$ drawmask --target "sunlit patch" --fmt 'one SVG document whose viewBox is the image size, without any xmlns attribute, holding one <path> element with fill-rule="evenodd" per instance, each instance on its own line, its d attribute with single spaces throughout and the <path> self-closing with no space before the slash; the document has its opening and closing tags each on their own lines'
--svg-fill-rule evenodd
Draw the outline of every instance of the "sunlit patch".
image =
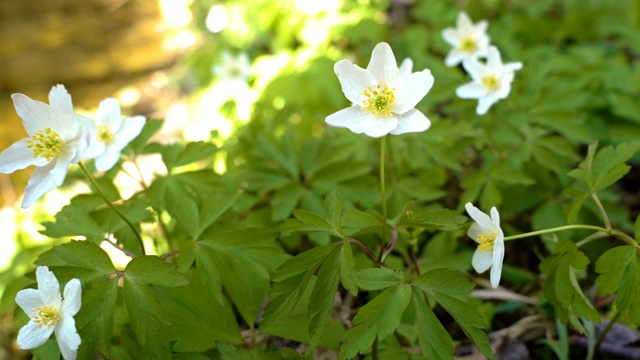
<svg viewBox="0 0 640 360">
<path fill-rule="evenodd" d="M 27 146 L 34 152 L 34 157 L 39 157 L 44 158 L 49 161 L 59 156 L 63 149 L 64 141 L 59 134 L 50 128 L 43 129 L 39 130 L 27 140 Z"/>
<path fill-rule="evenodd" d="M 393 113 L 395 101 L 395 88 L 390 88 L 387 84 L 382 81 L 376 86 L 371 86 L 362 92 L 365 97 L 363 109 L 368 112 L 372 113 L 379 116 L 390 117 Z"/>
<path fill-rule="evenodd" d="M 224 5 L 218 4 L 211 7 L 206 18 L 206 22 L 205 23 L 208 30 L 213 33 L 217 33 L 225 29 L 229 22 L 229 18 L 227 10 Z"/>
<path fill-rule="evenodd" d="M 500 88 L 500 82 L 496 75 L 494 74 L 489 74 L 484 76 L 483 76 L 481 80 L 484 87 L 488 89 L 489 91 L 494 92 Z"/>
<path fill-rule="evenodd" d="M 336 11 L 340 6 L 340 0 L 295 0 L 295 5 L 296 9 L 306 14 L 310 15 L 314 15 L 320 12 L 325 11 Z"/>
<path fill-rule="evenodd" d="M 477 246 L 478 250 L 482 252 L 493 251 L 495 242 L 497 235 L 495 232 L 489 232 L 478 235 L 478 239 L 479 245 Z"/>
<path fill-rule="evenodd" d="M 38 325 L 39 328 L 46 326 L 50 328 L 58 324 L 60 317 L 59 311 L 56 307 L 51 305 L 39 307 L 33 309 L 34 313 L 33 318 L 34 322 Z"/>
</svg>

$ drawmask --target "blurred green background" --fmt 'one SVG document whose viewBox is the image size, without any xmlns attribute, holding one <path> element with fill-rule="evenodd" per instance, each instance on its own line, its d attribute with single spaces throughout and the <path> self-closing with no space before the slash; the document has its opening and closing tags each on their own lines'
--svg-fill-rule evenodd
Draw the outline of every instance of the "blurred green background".
<svg viewBox="0 0 640 360">
<path fill-rule="evenodd" d="M 457 135 L 469 139 L 478 134 L 461 125 L 460 120 L 478 121 L 473 112 L 476 102 L 455 99 L 455 88 L 468 80 L 460 68 L 446 68 L 442 62 L 449 49 L 440 36 L 442 29 L 454 26 L 458 11 L 465 10 L 475 22 L 488 19 L 491 41 L 501 49 L 503 61 L 523 61 L 524 69 L 517 74 L 510 98 L 496 105 L 496 122 L 518 122 L 535 124 L 557 138 L 532 145 L 532 161 L 543 162 L 561 172 L 576 161 L 583 146 L 597 139 L 606 143 L 634 139 L 640 137 L 640 76 L 639 55 L 640 0 L 465 0 L 247 0 L 225 1 L 203 0 L 34 0 L 0 1 L 0 149 L 26 136 L 9 98 L 15 91 L 44 102 L 52 85 L 65 84 L 79 112 L 90 115 L 104 97 L 118 97 L 125 114 L 167 119 L 155 141 L 206 140 L 228 149 L 216 161 L 218 173 L 242 166 L 256 133 L 280 139 L 286 127 L 293 127 L 300 138 L 319 138 L 328 132 L 323 118 L 348 105 L 333 71 L 333 63 L 345 57 L 365 68 L 374 45 L 383 40 L 391 44 L 398 60 L 411 56 L 415 70 L 431 68 L 436 85 L 418 107 L 435 123 L 424 144 L 432 146 L 425 158 L 436 171 L 426 175 L 433 187 L 443 186 L 452 171 L 460 171 L 465 146 L 456 144 Z M 15 293 L 24 286 L 23 274 L 32 268 L 34 258 L 55 241 L 38 234 L 39 224 L 47 220 L 75 194 L 87 187 L 72 180 L 28 210 L 18 207 L 30 169 L 9 176 L 0 174 L 0 226 L 4 235 L 0 243 L 0 344 L 0 359 L 17 358 L 14 330 L 11 321 Z M 496 132 L 499 147 L 504 148 L 524 141 L 511 131 Z M 145 176 L 164 171 L 156 158 L 144 159 Z M 629 196 L 622 205 L 635 212 L 640 206 L 635 197 Z M 453 208 L 458 204 L 443 193 L 435 196 Z M 528 208 L 505 200 L 507 209 Z M 638 194 L 633 183 L 625 191 Z M 131 186 L 123 176 L 120 187 Z"/>
</svg>

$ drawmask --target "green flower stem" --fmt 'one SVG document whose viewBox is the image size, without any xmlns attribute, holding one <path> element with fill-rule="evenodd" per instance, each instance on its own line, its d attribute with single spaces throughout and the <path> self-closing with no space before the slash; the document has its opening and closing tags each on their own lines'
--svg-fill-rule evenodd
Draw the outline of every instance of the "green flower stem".
<svg viewBox="0 0 640 360">
<path fill-rule="evenodd" d="M 378 262 L 381 264 L 386 245 L 386 235 L 388 230 L 387 217 L 386 191 L 385 180 L 385 154 L 386 136 L 381 138 L 380 163 L 380 184 L 381 190 L 382 212 L 383 221 L 382 226 L 382 232 L 380 250 L 378 257 Z"/>
<path fill-rule="evenodd" d="M 594 349 L 594 353 L 598 352 L 607 335 L 619 317 L 620 316 L 620 312 L 616 311 L 614 315 L 609 321 L 606 327 L 603 332 L 602 332 L 598 338 Z"/>
<path fill-rule="evenodd" d="M 360 248 L 367 257 L 368 258 L 373 262 L 373 264 L 377 266 L 380 265 L 373 252 L 365 245 L 361 242 L 357 240 L 352 238 L 348 238 L 347 241 L 355 245 Z"/>
<path fill-rule="evenodd" d="M 145 253 L 144 244 L 140 234 L 131 221 L 127 218 L 125 214 L 120 211 L 108 198 L 104 192 L 91 174 L 81 161 L 77 163 L 95 189 L 97 193 L 101 196 L 109 207 L 129 226 L 136 236 L 139 242 L 143 256 Z"/>
<path fill-rule="evenodd" d="M 612 229 L 610 220 L 609 219 L 599 198 L 595 192 L 594 191 L 591 195 L 591 196 L 596 204 L 602 216 L 604 224 L 607 229 Z"/>
<path fill-rule="evenodd" d="M 577 225 L 569 225 L 536 231 L 515 235 L 505 237 L 504 240 L 506 241 L 529 237 L 533 236 L 562 231 L 578 229 L 593 230 L 607 235 L 600 236 L 601 237 L 608 236 L 614 236 L 619 239 L 630 245 L 639 246 L 635 240 L 620 230 L 614 229 L 607 229 L 602 227 L 589 225 L 575 224 Z M 589 237 L 577 244 L 583 245 L 587 242 L 599 237 L 593 238 Z"/>
</svg>

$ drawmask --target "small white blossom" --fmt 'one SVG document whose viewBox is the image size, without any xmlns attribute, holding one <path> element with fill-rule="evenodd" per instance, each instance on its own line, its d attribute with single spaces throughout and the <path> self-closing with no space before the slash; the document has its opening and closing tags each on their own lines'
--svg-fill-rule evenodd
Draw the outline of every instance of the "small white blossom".
<svg viewBox="0 0 640 360">
<path fill-rule="evenodd" d="M 65 360 L 75 360 L 81 339 L 77 332 L 73 316 L 77 314 L 81 306 L 81 282 L 77 279 L 71 279 L 64 288 L 64 300 L 61 296 L 59 282 L 53 273 L 45 266 L 39 266 L 36 270 L 36 277 L 39 289 L 25 289 L 18 292 L 15 301 L 23 310 L 30 319 L 28 323 L 20 329 L 17 339 L 18 345 L 24 349 L 31 349 L 39 347 L 46 342 L 54 331 L 62 355 Z"/>
<path fill-rule="evenodd" d="M 511 82 L 513 81 L 516 70 L 520 70 L 523 66 L 521 62 L 512 62 L 503 64 L 498 50 L 495 46 L 490 46 L 488 52 L 487 64 L 483 64 L 475 59 L 463 62 L 463 66 L 472 78 L 472 81 L 457 88 L 456 91 L 457 96 L 464 99 L 479 99 L 476 109 L 477 115 L 482 115 L 486 114 L 489 108 L 498 101 L 507 97 L 511 89 Z"/>
<path fill-rule="evenodd" d="M 102 101 L 99 106 L 96 116 L 96 120 L 90 123 L 89 129 L 91 136 L 90 144 L 83 156 L 88 159 L 95 159 L 96 169 L 100 171 L 107 171 L 111 169 L 119 159 L 122 149 L 140 133 L 146 121 L 144 116 L 136 116 L 127 118 L 122 121 L 120 105 L 116 99 L 110 98 Z"/>
<path fill-rule="evenodd" d="M 497 288 L 500 281 L 504 256 L 504 235 L 500 225 L 500 219 L 498 211 L 495 207 L 491 207 L 491 218 L 486 214 L 468 202 L 465 207 L 468 214 L 475 222 L 468 230 L 467 235 L 479 244 L 472 258 L 472 266 L 478 273 L 482 273 L 491 267 L 490 277 L 490 281 L 493 288 Z"/>
<path fill-rule="evenodd" d="M 22 118 L 24 127 L 29 137 L 15 143 L 0 154 L 0 173 L 9 174 L 32 165 L 37 167 L 28 182 L 21 206 L 25 208 L 30 206 L 43 195 L 63 183 L 67 173 L 69 164 L 78 162 L 88 145 L 88 131 L 86 126 L 88 119 L 79 116 L 74 113 L 71 97 L 62 84 L 52 88 L 49 94 L 49 105 L 39 101 L 35 101 L 22 94 L 12 94 L 12 99 L 18 115 Z"/>
<path fill-rule="evenodd" d="M 486 32 L 488 23 L 485 19 L 474 24 L 465 12 L 460 12 L 457 19 L 457 28 L 447 28 L 442 31 L 442 36 L 446 42 L 452 46 L 452 48 L 445 58 L 445 65 L 450 67 L 455 66 L 469 59 L 477 59 L 480 57 L 486 57 L 490 39 Z"/>
<path fill-rule="evenodd" d="M 221 62 L 213 66 L 212 69 L 213 74 L 217 77 L 219 81 L 230 82 L 237 82 L 246 83 L 252 73 L 250 60 L 247 53 L 243 52 L 235 56 L 229 52 L 226 51 L 222 53 Z"/>
<path fill-rule="evenodd" d="M 334 66 L 334 70 L 338 77 L 344 94 L 353 105 L 337 112 L 327 117 L 326 122 L 330 125 L 336 127 L 347 128 L 355 133 L 363 133 L 372 137 L 381 137 L 390 133 L 396 135 L 411 132 L 419 132 L 427 130 L 431 124 L 428 118 L 414 107 L 424 97 L 434 84 L 434 79 L 429 69 L 411 74 L 412 60 L 405 60 L 399 69 L 390 46 L 386 43 L 379 43 L 374 49 L 368 66 L 365 70 L 347 60 L 338 61 Z"/>
</svg>

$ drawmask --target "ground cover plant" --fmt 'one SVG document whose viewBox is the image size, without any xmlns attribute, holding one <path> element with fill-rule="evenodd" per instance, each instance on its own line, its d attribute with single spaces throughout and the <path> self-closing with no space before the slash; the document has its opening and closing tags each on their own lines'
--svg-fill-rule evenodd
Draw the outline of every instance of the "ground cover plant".
<svg viewBox="0 0 640 360">
<path fill-rule="evenodd" d="M 633 1 L 479 1 L 463 6 L 447 2 L 357 1 L 314 12 L 263 0 L 226 2 L 230 16 L 245 17 L 244 27 L 231 27 L 213 36 L 204 30 L 209 1 L 194 1 L 192 11 L 202 19 L 203 44 L 188 60 L 193 84 L 221 83 L 259 94 L 249 107 L 248 117 L 227 138 L 214 131 L 206 140 L 163 143 L 153 139 L 165 120 L 123 115 L 116 100 L 103 100 L 94 120 L 75 114 L 70 95 L 62 85 L 53 85 L 47 104 L 17 93 L 11 97 L 29 136 L 0 153 L 0 172 L 7 173 L 35 165 L 21 206 L 38 206 L 37 200 L 56 187 L 83 180 L 92 191 L 75 195 L 51 221 L 42 224 L 42 234 L 62 240 L 37 256 L 27 288 L 8 294 L 17 304 L 18 344 L 43 359 L 262 359 L 297 358 L 446 359 L 460 356 L 556 358 L 637 357 L 635 328 L 640 321 L 640 221 L 638 217 L 636 153 L 640 147 L 639 69 L 640 3 Z M 152 154 L 159 155 L 166 171 L 148 181 L 133 173 L 140 189 L 126 198 L 114 181 L 126 164 Z M 220 109 L 230 119 L 242 119 L 242 99 L 230 98 Z M 125 265 L 117 265 L 100 244 L 106 243 L 129 258 Z"/>
</svg>

